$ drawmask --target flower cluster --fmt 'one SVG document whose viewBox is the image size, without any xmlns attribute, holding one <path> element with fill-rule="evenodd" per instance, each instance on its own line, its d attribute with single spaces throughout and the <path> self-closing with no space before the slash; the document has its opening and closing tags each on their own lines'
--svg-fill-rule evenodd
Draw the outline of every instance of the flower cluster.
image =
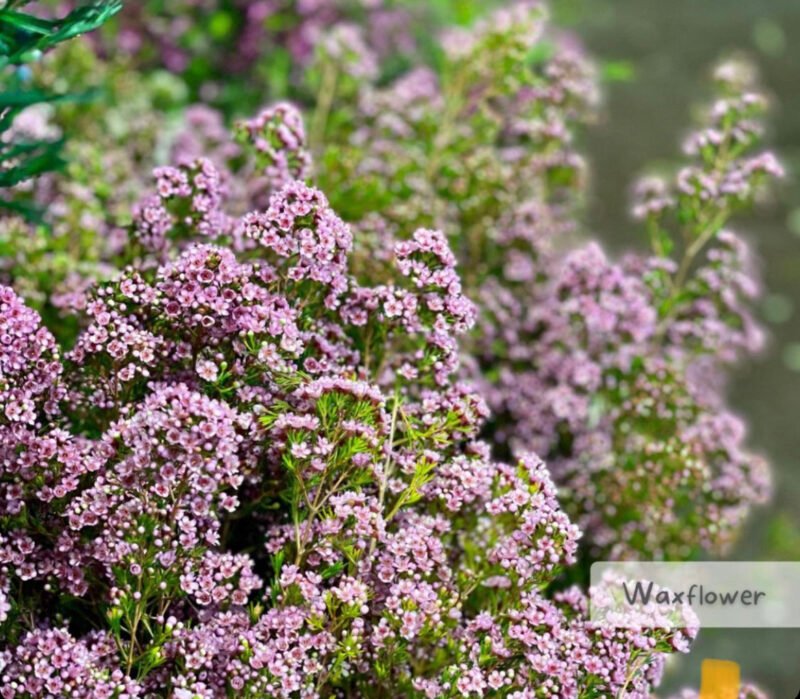
<svg viewBox="0 0 800 699">
<path fill-rule="evenodd" d="M 86 590 L 86 560 L 75 547 L 75 539 L 63 528 L 63 512 L 80 487 L 84 476 L 98 470 L 103 461 L 93 450 L 90 442 L 63 429 L 58 424 L 60 399 L 64 396 L 63 373 L 59 351 L 52 335 L 41 324 L 38 314 L 29 308 L 7 287 L 2 287 L 0 309 L 0 383 L 3 387 L 0 417 L 0 520 L 4 524 L 0 533 L 0 618 L 15 620 L 46 601 L 54 589 L 62 589 L 78 595 Z M 12 597 L 9 591 L 13 581 L 17 591 Z"/>
<path fill-rule="evenodd" d="M 265 110 L 254 119 L 244 120 L 238 124 L 238 139 L 250 145 L 256 154 L 256 166 L 275 189 L 280 189 L 292 180 L 306 180 L 310 177 L 311 158 L 305 147 L 306 139 L 302 116 L 295 107 L 286 103 L 282 103 Z"/>
<path fill-rule="evenodd" d="M 39 629 L 29 632 L 16 648 L 6 650 L 0 655 L 2 687 L 0 693 L 4 699 L 12 699 L 26 697 L 45 697 L 68 696 L 90 699 L 96 697 L 113 697 L 117 696 L 138 697 L 143 695 L 141 685 L 125 676 L 116 663 L 116 647 L 111 637 L 101 633 L 93 633 L 79 640 L 74 638 L 65 628 Z"/>
<path fill-rule="evenodd" d="M 548 470 L 536 456 L 523 454 L 514 466 L 492 460 L 487 446 L 475 441 L 487 411 L 478 397 L 453 380 L 458 370 L 457 336 L 470 330 L 476 310 L 464 297 L 453 254 L 442 232 L 422 229 L 394 248 L 394 281 L 371 287 L 357 281 L 348 267 L 353 236 L 319 191 L 293 181 L 272 196 L 268 209 L 231 222 L 266 253 L 253 262 L 225 247 L 207 245 L 203 220 L 186 217 L 173 261 L 148 258 L 91 294 L 86 323 L 64 371 L 56 355 L 53 382 L 64 383 L 62 455 L 53 443 L 51 482 L 41 489 L 40 457 L 25 457 L 7 475 L 21 485 L 21 504 L 41 521 L 34 539 L 22 528 L 4 542 L 6 612 L 31 624 L 5 663 L 4 685 L 36 696 L 51 691 L 43 682 L 73 681 L 94 692 L 213 698 L 232 692 L 288 697 L 342 692 L 374 697 L 397 691 L 420 696 L 465 696 L 491 688 L 498 696 L 514 696 L 540 685 L 552 696 L 582 696 L 593 691 L 647 696 L 663 666 L 663 654 L 683 645 L 675 632 L 615 632 L 609 637 L 586 622 L 585 602 L 578 591 L 549 596 L 543 592 L 563 567 L 575 562 L 579 532 L 560 507 Z M 53 627 L 47 609 L 60 607 L 68 594 L 105 610 L 88 636 Z M 9 317 L 22 316 L 35 333 L 39 318 L 8 291 Z M 7 437 L 10 451 L 21 449 L 16 431 Z M 67 655 L 42 651 L 60 646 L 74 649 Z M 183 186 L 169 176 L 162 190 Z"/>
<path fill-rule="evenodd" d="M 41 228 L 11 218 L 0 222 L 0 316 L 0 697 L 302 697 L 355 696 L 651 699 L 670 653 L 687 652 L 696 630 L 620 629 L 587 620 L 586 567 L 595 557 L 685 559 L 726 549 L 752 506 L 770 494 L 767 464 L 746 448 L 746 425 L 725 404 L 727 370 L 764 344 L 751 307 L 760 290 L 746 243 L 727 228 L 729 218 L 782 172 L 774 155 L 757 152 L 765 104 L 746 65 L 726 64 L 716 72 L 717 98 L 686 147 L 687 165 L 670 179 L 653 175 L 637 185 L 634 212 L 651 238 L 652 253 L 611 257 L 596 242 L 578 239 L 587 177 L 576 136 L 598 105 L 595 70 L 574 39 L 552 27 L 540 3 L 512 2 L 469 27 L 443 33 L 434 70 L 411 38 L 415 9 L 370 2 L 147 0 L 122 14 L 113 40 L 136 54 L 133 66 L 166 65 L 181 77 L 161 78 L 103 58 L 105 38 L 79 53 L 77 73 L 98 73 L 115 88 L 109 113 L 57 104 L 40 127 L 86 130 L 64 180 L 49 177 L 10 194 L 12 201 L 46 206 Z M 167 111 L 175 129 L 153 129 L 154 117 L 177 93 L 188 109 Z M 251 104 L 274 89 L 300 103 Z M 51 65 L 39 76 L 56 83 Z"/>
<path fill-rule="evenodd" d="M 545 26 L 541 7 L 522 3 L 502 10 L 474 28 L 447 35 L 447 64 L 440 77 L 417 68 L 385 88 L 364 87 L 355 99 L 361 119 L 354 127 L 330 129 L 331 152 L 348 154 L 334 164 L 322 157 L 321 181 L 343 197 L 335 200 L 377 252 L 387 248 L 386 239 L 401 238 L 404 221 L 435 226 L 447 233 L 464 270 L 465 290 L 479 304 L 477 330 L 467 348 L 466 376 L 477 383 L 492 412 L 486 435 L 502 457 L 533 451 L 546 455 L 570 512 L 586 532 L 588 556 L 651 556 L 681 559 L 701 551 L 721 553 L 733 539 L 749 507 L 769 496 L 769 478 L 763 459 L 746 451 L 744 425 L 724 407 L 725 372 L 732 362 L 758 351 L 764 339 L 750 308 L 759 290 L 745 243 L 723 227 L 732 214 L 762 191 L 766 179 L 782 172 L 771 153 L 751 153 L 758 143 L 765 101 L 754 92 L 753 76 L 738 65 L 724 66 L 716 72 L 718 98 L 686 151 L 694 161 L 676 174 L 674 186 L 650 177 L 638 188 L 637 216 L 644 219 L 653 243 L 653 254 L 610 259 L 595 242 L 569 246 L 582 196 L 584 166 L 574 147 L 574 131 L 591 117 L 596 98 L 593 72 L 573 43 Z M 355 180 L 372 196 L 363 207 L 354 206 L 345 183 Z M 544 38 L 557 48 L 541 60 L 524 62 Z M 510 63 L 519 67 L 509 76 L 503 67 Z M 361 263 L 369 275 L 372 258 Z"/>
<path fill-rule="evenodd" d="M 567 255 L 535 305 L 524 307 L 519 297 L 497 295 L 483 306 L 493 314 L 486 319 L 482 361 L 492 366 L 491 344 L 508 347 L 507 361 L 485 393 L 496 416 L 495 435 L 513 449 L 534 449 L 549 455 L 555 478 L 566 487 L 578 521 L 589 533 L 592 547 L 616 557 L 635 553 L 682 558 L 698 548 L 713 551 L 728 546 L 750 504 L 764 501 L 769 491 L 768 473 L 763 460 L 744 449 L 745 431 L 741 421 L 725 409 L 719 386 L 708 375 L 721 369 L 707 364 L 710 357 L 723 358 L 718 348 L 713 355 L 698 354 L 690 344 L 671 344 L 679 328 L 696 327 L 693 322 L 670 326 L 671 336 L 659 318 L 659 302 L 646 282 L 664 267 L 645 268 L 640 261 L 611 262 L 594 243 Z M 692 526 L 676 515 L 692 502 Z M 706 335 L 704 342 L 714 342 L 714 335 Z M 726 326 L 715 324 L 721 334 Z"/>
<path fill-rule="evenodd" d="M 325 301 L 328 306 L 335 306 L 337 297 L 345 291 L 347 284 L 344 274 L 346 266 L 346 256 L 352 245 L 352 235 L 348 226 L 331 210 L 323 193 L 295 180 L 284 187 L 272 198 L 267 211 L 248 214 L 242 221 L 244 236 L 253 240 L 262 248 L 281 260 L 280 264 L 285 267 L 288 278 L 296 282 L 306 279 L 329 288 L 331 292 Z"/>
<path fill-rule="evenodd" d="M 24 302 L 8 287 L 3 287 L 0 293 L 0 315 L 3 321 L 0 342 L 2 349 L 0 356 L 0 425 L 37 425 L 45 415 L 53 415 L 60 397 L 58 387 L 61 373 L 60 353 L 52 334 L 42 326 L 38 314 L 25 306 Z"/>
<path fill-rule="evenodd" d="M 588 534 L 595 555 L 605 552 L 613 556 L 649 555 L 681 559 L 702 550 L 720 552 L 730 544 L 750 505 L 764 501 L 769 493 L 769 477 L 763 459 L 746 451 L 744 425 L 724 407 L 724 371 L 732 362 L 761 348 L 762 336 L 748 305 L 759 291 L 747 249 L 742 240 L 722 227 L 731 213 L 758 191 L 766 174 L 781 174 L 771 154 L 749 155 L 760 122 L 754 120 L 763 102 L 727 79 L 720 88 L 724 100 L 713 108 L 699 139 L 705 143 L 691 169 L 707 182 L 737 179 L 743 188 L 721 186 L 713 197 L 685 191 L 686 169 L 677 174 L 674 194 L 651 178 L 640 190 L 644 198 L 635 211 L 646 216 L 654 250 L 651 257 L 629 255 L 619 262 L 612 261 L 593 243 L 556 258 L 535 236 L 528 241 L 528 263 L 521 262 L 518 244 L 505 262 L 524 279 L 539 279 L 538 291 L 507 285 L 505 293 L 489 286 L 483 306 L 491 312 L 482 326 L 482 365 L 494 373 L 486 396 L 497 417 L 496 434 L 514 449 L 535 449 L 548 455 L 557 479 L 567 489 L 575 515 Z M 677 261 L 670 255 L 679 234 L 685 242 Z M 680 234 L 667 228 L 671 216 L 681 223 Z M 679 514 L 691 503 L 691 527 Z M 754 106 L 749 110 L 728 107 L 739 102 Z M 497 355 L 507 356 L 498 373 Z"/>
<path fill-rule="evenodd" d="M 170 166 L 159 168 L 154 172 L 157 193 L 141 201 L 134 213 L 134 236 L 146 250 L 154 252 L 163 250 L 167 243 L 167 238 L 179 239 L 191 235 L 195 231 L 212 240 L 227 233 L 230 223 L 221 210 L 224 192 L 222 180 L 218 171 L 208 159 L 202 158 L 185 165 L 177 167 Z"/>
<path fill-rule="evenodd" d="M 444 235 L 438 231 L 418 229 L 409 241 L 398 242 L 394 247 L 394 257 L 397 267 L 407 283 L 378 288 L 378 293 L 359 298 L 359 302 L 377 306 L 388 321 L 403 328 L 404 332 L 425 336 L 426 344 L 423 351 L 412 354 L 410 362 L 403 353 L 397 352 L 398 359 L 403 361 L 396 370 L 406 378 L 421 380 L 420 368 L 429 368 L 437 384 L 447 384 L 447 377 L 458 367 L 458 347 L 454 336 L 468 330 L 473 326 L 476 314 L 474 305 L 463 295 L 461 281 L 455 269 L 456 262 Z"/>
</svg>

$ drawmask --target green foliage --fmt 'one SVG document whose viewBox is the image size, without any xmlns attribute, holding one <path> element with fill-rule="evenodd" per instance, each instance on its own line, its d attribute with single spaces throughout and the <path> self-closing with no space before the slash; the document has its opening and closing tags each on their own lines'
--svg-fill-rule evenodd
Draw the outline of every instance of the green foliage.
<svg viewBox="0 0 800 699">
<path fill-rule="evenodd" d="M 39 18 L 13 9 L 22 3 L 10 3 L 0 11 L 0 66 L 18 65 L 35 60 L 44 52 L 65 41 L 97 28 L 122 8 L 122 0 L 101 0 L 92 4 L 77 8 L 61 19 L 49 20 Z"/>
<path fill-rule="evenodd" d="M 40 104 L 72 100 L 89 100 L 94 93 L 72 94 L 50 93 L 28 86 L 30 73 L 25 65 L 39 60 L 43 54 L 59 44 L 97 28 L 120 10 L 122 6 L 121 0 L 101 0 L 76 8 L 64 17 L 56 19 L 44 19 L 20 10 L 27 3 L 22 0 L 10 0 L 0 11 L 0 187 L 8 188 L 46 172 L 60 169 L 65 163 L 62 157 L 63 138 L 38 138 L 14 132 L 14 121 L 24 109 Z M 0 207 L 10 208 L 30 218 L 35 216 L 35 210 L 4 202 L 0 198 Z"/>
</svg>

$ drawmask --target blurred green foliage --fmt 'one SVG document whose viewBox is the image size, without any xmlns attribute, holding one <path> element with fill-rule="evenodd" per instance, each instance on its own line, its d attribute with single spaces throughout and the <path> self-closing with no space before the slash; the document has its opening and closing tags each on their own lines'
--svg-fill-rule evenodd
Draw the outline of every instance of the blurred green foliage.
<svg viewBox="0 0 800 699">
<path fill-rule="evenodd" d="M 62 157 L 63 138 L 38 138 L 14 132 L 15 120 L 23 110 L 37 104 L 90 99 L 91 93 L 61 93 L 44 91 L 30 86 L 30 72 L 26 65 L 39 61 L 45 52 L 68 40 L 99 27 L 122 8 L 121 0 L 103 0 L 79 7 L 61 18 L 45 19 L 21 10 L 29 3 L 25 0 L 8 0 L 0 11 L 0 188 L 11 187 L 43 173 L 61 168 L 64 164 Z M 30 217 L 35 217 L 35 209 L 7 202 L 0 198 L 0 207 L 11 208 Z"/>
</svg>

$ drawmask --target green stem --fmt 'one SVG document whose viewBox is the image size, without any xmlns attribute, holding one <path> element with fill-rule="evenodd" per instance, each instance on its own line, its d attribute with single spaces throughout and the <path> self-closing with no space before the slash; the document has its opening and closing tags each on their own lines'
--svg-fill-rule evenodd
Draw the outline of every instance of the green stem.
<svg viewBox="0 0 800 699">
<path fill-rule="evenodd" d="M 309 136 L 309 147 L 313 153 L 317 154 L 322 150 L 328 120 L 336 92 L 338 79 L 338 68 L 334 62 L 326 61 L 323 66 L 321 80 L 316 102 L 317 106 L 313 115 Z"/>
</svg>

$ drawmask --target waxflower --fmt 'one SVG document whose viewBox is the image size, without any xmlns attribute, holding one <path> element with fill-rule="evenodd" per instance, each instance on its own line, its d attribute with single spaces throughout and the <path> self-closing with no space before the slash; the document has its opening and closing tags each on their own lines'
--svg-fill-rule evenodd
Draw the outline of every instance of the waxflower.
<svg viewBox="0 0 800 699">
<path fill-rule="evenodd" d="M 58 376 L 65 446 L 73 442 L 91 456 L 56 461 L 48 488 L 22 497 L 60 498 L 45 520 L 53 533 L 26 537 L 23 525 L 0 549 L 30 593 L 23 595 L 2 580 L 11 615 L 26 609 L 33 624 L 20 650 L 51 631 L 49 612 L 70 594 L 103 611 L 88 634 L 60 632 L 59 642 L 76 649 L 75 678 L 84 672 L 112 683 L 114 693 L 214 697 L 233 692 L 288 697 L 344 693 L 466 696 L 489 686 L 501 696 L 544 685 L 553 696 L 577 696 L 592 691 L 614 693 L 627 684 L 642 697 L 658 679 L 666 651 L 683 646 L 681 632 L 621 632 L 606 640 L 587 621 L 580 593 L 549 595 L 546 589 L 564 567 L 575 563 L 580 532 L 563 511 L 547 467 L 531 453 L 506 464 L 493 459 L 488 446 L 476 441 L 488 411 L 480 397 L 458 379 L 458 340 L 475 322 L 475 307 L 464 297 L 455 257 L 444 234 L 424 227 L 394 246 L 382 284 L 368 285 L 350 271 L 353 236 L 320 191 L 295 180 L 273 193 L 268 209 L 230 220 L 257 248 L 210 245 L 204 217 L 181 218 L 181 233 L 90 293 L 83 329 Z M 39 695 L 51 690 L 31 679 L 31 663 L 8 656 L 5 685 Z M 166 203 L 195 191 L 179 170 L 158 177 Z M 10 316 L 23 315 L 35 330 L 38 317 L 10 294 Z M 58 654 L 41 658 L 36 678 L 57 675 Z M 20 433 L 11 432 L 8 447 L 16 451 Z"/>
<path fill-rule="evenodd" d="M 240 121 L 237 127 L 238 140 L 247 143 L 253 148 L 256 155 L 257 166 L 274 188 L 279 189 L 286 185 L 290 180 L 307 180 L 310 174 L 311 162 L 310 155 L 305 148 L 305 131 L 302 116 L 295 107 L 287 103 L 280 103 L 265 110 L 254 119 Z"/>
<path fill-rule="evenodd" d="M 180 167 L 161 167 L 154 172 L 157 193 L 141 202 L 134 214 L 134 224 L 135 236 L 148 251 L 157 251 L 164 248 L 167 235 L 178 238 L 188 228 L 201 233 L 212 240 L 225 234 L 229 223 L 221 212 L 222 186 L 219 173 L 209 160 L 201 159 Z"/>
<path fill-rule="evenodd" d="M 61 372 L 60 353 L 53 336 L 41 324 L 38 314 L 25 306 L 21 299 L 8 287 L 0 287 L 0 313 L 3 323 L 0 339 L 2 350 L 0 365 L 0 422 L 4 427 L 16 424 L 23 425 L 37 425 L 45 415 L 53 415 L 57 410 Z"/>
<path fill-rule="evenodd" d="M 716 71 L 717 98 L 685 150 L 688 163 L 673 176 L 650 178 L 639 186 L 634 211 L 652 237 L 653 253 L 615 257 L 582 236 L 580 211 L 587 178 L 576 136 L 598 105 L 595 70 L 574 39 L 553 27 L 538 3 L 512 3 L 469 28 L 445 34 L 436 69 L 424 64 L 403 31 L 394 43 L 382 29 L 403 24 L 411 14 L 376 3 L 202 3 L 165 8 L 149 2 L 122 18 L 127 46 L 158 36 L 160 55 L 137 55 L 183 71 L 194 104 L 158 135 L 159 148 L 121 144 L 98 133 L 85 173 L 66 189 L 43 183 L 29 192 L 49 205 L 48 222 L 65 240 L 3 221 L 0 243 L 26 244 L 0 266 L 2 289 L 0 353 L 0 696 L 305 697 L 652 697 L 669 654 L 687 652 L 697 629 L 617 629 L 589 622 L 584 572 L 594 557 L 687 558 L 729 547 L 752 505 L 769 496 L 769 469 L 746 448 L 746 424 L 726 407 L 724 384 L 730 365 L 756 352 L 764 340 L 750 308 L 759 291 L 747 245 L 727 227 L 729 214 L 758 197 L 781 165 L 758 147 L 764 107 L 750 70 L 737 63 Z M 187 16 L 214 16 L 214 41 L 202 44 L 206 65 L 186 64 L 186 44 L 169 33 Z M 290 53 L 296 60 L 284 84 L 300 102 L 250 106 L 263 70 L 280 86 Z M 217 46 L 234 42 L 240 50 L 223 72 L 246 75 L 247 94 L 236 100 L 239 78 L 222 81 Z M 55 249 L 66 266 L 82 254 L 87 265 L 47 280 Z M 63 350 L 28 301 L 58 328 Z M 230 114 L 255 113 L 227 134 Z"/>
<path fill-rule="evenodd" d="M 3 334 L 0 364 L 5 385 L 3 413 L 0 422 L 0 515 L 4 524 L 0 536 L 0 585 L 4 591 L 2 607 L 4 617 L 14 619 L 48 600 L 52 589 L 63 589 L 79 595 L 86 589 L 86 560 L 76 548 L 74 537 L 62 529 L 61 516 L 86 475 L 97 471 L 103 462 L 89 441 L 70 433 L 59 425 L 60 412 L 58 402 L 64 393 L 60 355 L 54 338 L 41 324 L 37 313 L 28 309 L 9 287 L 0 287 Z M 19 592 L 11 598 L 4 593 L 13 582 Z"/>
<path fill-rule="evenodd" d="M 463 375 L 475 383 L 492 412 L 484 434 L 503 458 L 532 451 L 545 455 L 563 494 L 564 505 L 585 531 L 586 558 L 651 556 L 680 559 L 702 552 L 723 553 L 733 542 L 748 508 L 769 498 L 769 476 L 762 458 L 746 450 L 746 432 L 725 407 L 724 379 L 730 365 L 760 350 L 764 338 L 750 308 L 760 289 L 746 243 L 725 226 L 733 213 L 760 196 L 768 179 L 782 174 L 781 165 L 771 153 L 758 151 L 766 100 L 758 93 L 754 72 L 738 63 L 720 66 L 715 75 L 715 99 L 684 149 L 690 162 L 669 181 L 661 176 L 648 177 L 636 188 L 635 216 L 643 221 L 653 247 L 652 254 L 612 258 L 594 241 L 574 243 L 586 169 L 575 147 L 576 132 L 592 118 L 597 96 L 594 71 L 574 43 L 547 25 L 543 7 L 519 2 L 471 28 L 447 33 L 445 67 L 437 74 L 417 66 L 386 86 L 364 85 L 355 97 L 340 96 L 342 115 L 355 111 L 360 119 L 335 121 L 327 133 L 328 151 L 317 156 L 319 178 L 330 191 L 344 193 L 337 201 L 372 254 L 357 261 L 366 276 L 398 239 L 404 245 L 408 220 L 443 230 L 461 264 L 464 289 L 479 307 L 474 332 L 464 347 Z M 371 198 L 354 202 L 347 192 L 354 178 Z M 387 305 L 389 314 L 400 314 L 399 299 Z"/>
<path fill-rule="evenodd" d="M 115 664 L 116 647 L 110 636 L 100 633 L 93 633 L 80 640 L 74 638 L 65 628 L 35 630 L 28 633 L 17 648 L 3 652 L 0 676 L 3 685 L 0 694 L 5 699 L 19 697 L 42 696 L 108 697 L 121 696 L 134 697 L 143 696 L 142 688 L 137 682 L 125 677 Z"/>
</svg>

